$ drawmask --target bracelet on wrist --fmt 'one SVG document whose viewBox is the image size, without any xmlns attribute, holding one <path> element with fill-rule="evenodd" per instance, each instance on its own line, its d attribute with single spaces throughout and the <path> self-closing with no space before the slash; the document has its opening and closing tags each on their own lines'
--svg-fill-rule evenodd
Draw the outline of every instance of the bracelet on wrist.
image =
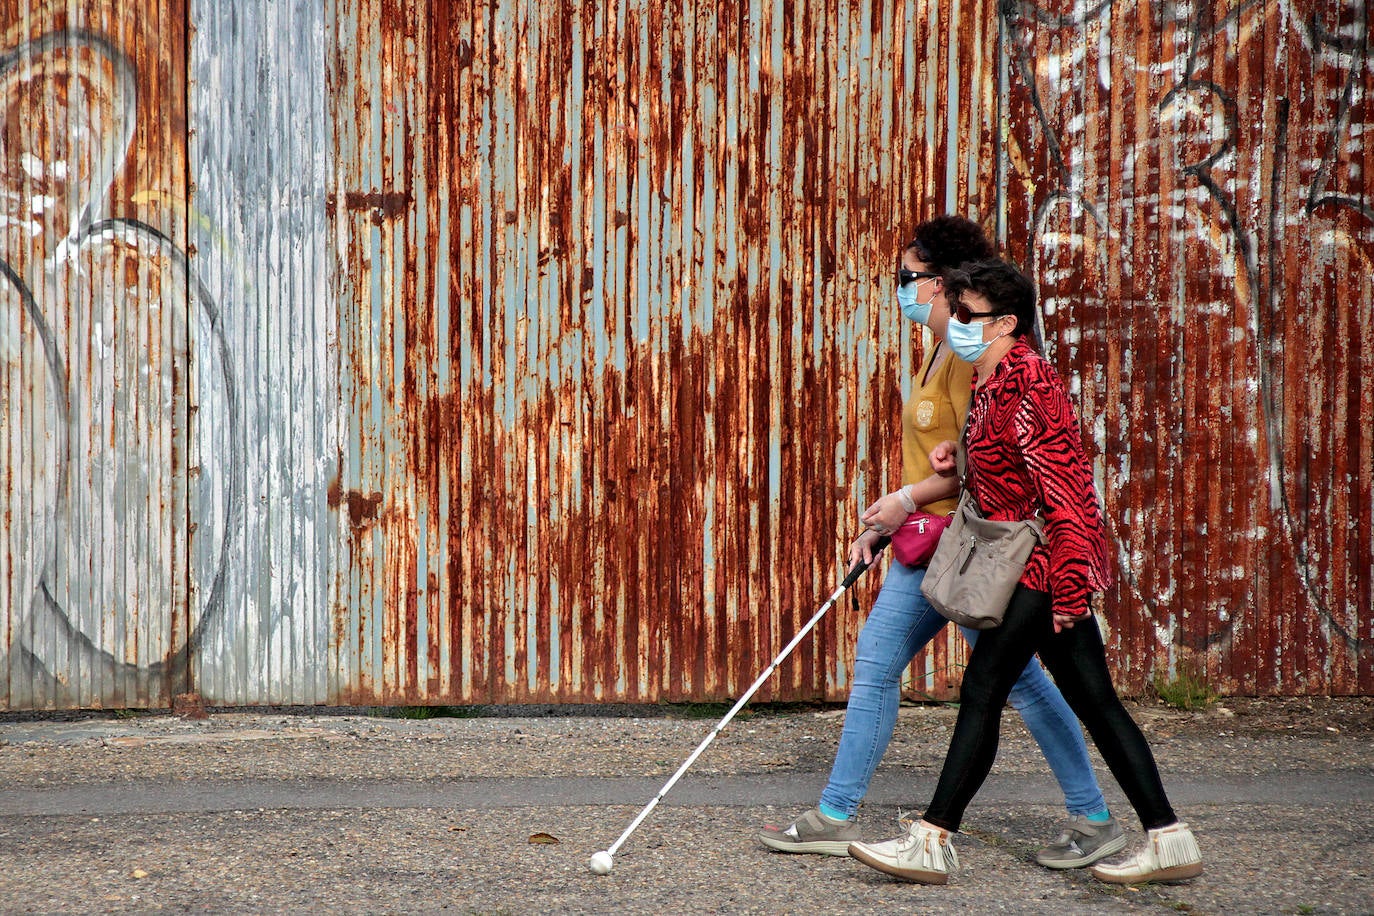
<svg viewBox="0 0 1374 916">
<path fill-rule="evenodd" d="M 911 514 L 917 511 L 917 506 L 914 500 L 908 492 L 907 486 L 904 486 L 896 491 L 899 501 L 906 512 Z"/>
</svg>

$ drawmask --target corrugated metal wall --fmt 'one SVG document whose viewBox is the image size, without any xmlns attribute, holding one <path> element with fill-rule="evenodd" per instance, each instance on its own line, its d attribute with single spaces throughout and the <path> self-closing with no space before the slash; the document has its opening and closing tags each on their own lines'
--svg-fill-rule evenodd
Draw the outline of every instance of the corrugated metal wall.
<svg viewBox="0 0 1374 916">
<path fill-rule="evenodd" d="M 192 333 L 204 320 L 198 299 L 189 293 L 185 233 L 185 9 L 172 1 L 132 14 L 117 3 L 46 4 L 0 1 L 0 356 L 3 530 L 4 706 L 15 708 L 69 705 L 139 706 L 164 703 L 169 691 L 183 688 L 185 663 L 173 663 L 195 623 L 188 616 L 188 506 L 206 498 L 188 466 L 188 439 L 201 425 L 188 409 L 187 384 L 216 368 L 191 350 Z"/>
<path fill-rule="evenodd" d="M 349 698 L 553 700 L 725 696 L 749 681 L 833 586 L 839 542 L 858 498 L 887 477 L 886 417 L 895 416 L 910 348 L 889 313 L 887 276 L 911 190 L 892 176 L 896 157 L 919 137 L 914 31 L 900 29 L 898 9 L 840 4 L 785 15 L 781 7 L 723 8 L 709 2 L 667 11 L 651 4 L 451 4 L 429 16 L 424 4 L 362 2 L 341 6 L 333 100 L 340 167 L 330 198 L 338 230 L 343 402 L 352 410 L 336 504 L 346 526 L 347 560 L 338 567 L 340 666 L 358 674 Z M 854 618 L 838 613 L 779 679 L 778 695 L 808 695 L 845 681 L 842 645 L 852 642 Z"/>
<path fill-rule="evenodd" d="M 319 703 L 335 695 L 339 681 L 328 663 L 338 534 L 328 497 L 330 482 L 337 477 L 339 431 L 347 415 L 339 400 L 339 320 L 331 291 L 337 264 L 331 245 L 325 193 L 334 159 L 326 59 L 333 49 L 328 14 L 320 3 L 280 3 L 269 0 L 192 0 L 188 106 L 192 179 L 189 233 L 205 295 L 215 308 L 217 322 L 202 352 L 222 353 L 228 370 L 217 387 L 201 389 L 196 401 L 212 439 L 201 438 L 196 460 L 203 474 L 212 465 L 218 492 L 228 499 L 225 542 L 202 541 L 193 559 L 216 573 L 219 592 L 200 595 L 201 636 L 193 657 L 192 680 L 199 693 L 220 702 Z"/>
<path fill-rule="evenodd" d="M 0 0 L 0 284 L 3 488 L 4 707 L 162 705 L 185 689 L 222 704 L 649 700 L 728 697 L 744 688 L 830 591 L 859 505 L 895 482 L 897 412 L 919 349 L 891 302 L 892 253 L 919 216 L 951 208 L 983 219 L 1043 284 L 1047 338 L 1082 407 L 1124 573 L 1109 603 L 1121 683 L 1139 689 L 1156 669 L 1196 668 L 1235 692 L 1347 693 L 1373 690 L 1371 223 L 1362 134 L 1369 117 L 1366 14 L 1358 4 L 941 3 L 792 5 L 423 3 L 407 0 L 167 2 L 135 14 L 115 3 Z M 764 693 L 771 697 L 844 696 L 860 614 L 834 610 Z M 963 655 L 956 639 L 917 662 L 914 688 L 944 695 Z"/>
<path fill-rule="evenodd" d="M 1374 119 L 1365 3 L 1271 2 L 1014 4 L 1002 19 L 1009 74 L 1003 205 L 1011 250 L 1032 264 L 1044 290 L 1047 329 L 1060 370 L 1073 374 L 1091 431 L 1122 575 L 1115 595 L 1116 661 L 1126 683 L 1142 684 L 1154 668 L 1198 670 L 1221 689 L 1250 693 L 1369 693 L 1374 687 L 1374 297 L 1371 293 L 1374 209 L 1365 133 Z"/>
</svg>

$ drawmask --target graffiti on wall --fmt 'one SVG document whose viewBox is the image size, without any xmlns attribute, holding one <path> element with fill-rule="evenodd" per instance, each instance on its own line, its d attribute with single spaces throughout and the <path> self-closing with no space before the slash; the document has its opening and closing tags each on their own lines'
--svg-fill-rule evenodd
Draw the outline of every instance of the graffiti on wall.
<svg viewBox="0 0 1374 916">
<path fill-rule="evenodd" d="M 164 701 L 187 686 L 188 659 L 204 627 L 224 609 L 224 567 L 242 500 L 233 483 L 238 416 L 232 364 L 215 303 L 196 279 L 185 247 L 143 215 L 174 212 L 180 183 L 164 143 L 139 140 L 140 124 L 149 123 L 139 88 L 157 83 L 135 72 L 132 54 L 110 37 L 66 27 L 32 37 L 8 35 L 0 60 L 0 387 L 0 495 L 9 510 L 0 548 L 0 619 L 8 620 L 10 685 L 11 705 Z"/>
<path fill-rule="evenodd" d="M 1185 655 L 1199 660 L 1228 689 L 1297 685 L 1338 690 L 1354 687 L 1374 644 L 1362 631 L 1360 570 L 1367 560 L 1370 481 L 1367 452 L 1369 404 L 1350 379 L 1371 377 L 1369 273 L 1374 253 L 1374 211 L 1368 203 L 1363 137 L 1371 118 L 1365 91 L 1371 74 L 1364 3 L 1058 3 L 1021 0 L 1001 6 L 1011 74 L 1009 224 L 1020 210 L 1035 231 L 1026 257 L 1041 283 L 1049 344 L 1074 377 L 1097 448 L 1126 594 L 1172 665 Z M 1135 667 L 1145 671 L 1160 664 L 1145 657 Z"/>
</svg>

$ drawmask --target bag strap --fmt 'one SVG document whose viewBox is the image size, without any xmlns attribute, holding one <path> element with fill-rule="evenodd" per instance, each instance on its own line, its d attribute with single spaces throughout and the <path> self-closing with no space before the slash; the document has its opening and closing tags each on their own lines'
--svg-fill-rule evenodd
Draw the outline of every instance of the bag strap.
<svg viewBox="0 0 1374 916">
<path fill-rule="evenodd" d="M 980 506 L 967 481 L 967 474 L 968 468 L 966 439 L 968 426 L 973 409 L 973 402 L 970 401 L 969 409 L 966 413 L 956 444 L 956 468 L 962 491 L 968 494 L 970 500 L 979 514 L 983 514 Z"/>
</svg>

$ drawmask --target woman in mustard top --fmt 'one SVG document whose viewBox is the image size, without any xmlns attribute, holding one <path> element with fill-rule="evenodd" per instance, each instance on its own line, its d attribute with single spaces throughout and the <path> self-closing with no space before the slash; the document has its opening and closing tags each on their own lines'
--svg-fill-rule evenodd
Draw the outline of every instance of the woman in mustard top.
<svg viewBox="0 0 1374 916">
<path fill-rule="evenodd" d="M 994 250 L 979 226 L 963 217 L 941 216 L 922 223 L 902 255 L 897 298 L 905 318 L 930 327 L 934 340 L 916 376 L 916 385 L 902 412 L 903 488 L 877 500 L 861 517 L 867 529 L 850 547 L 850 564 L 872 561 L 875 542 L 901 524 L 913 503 L 937 514 L 952 511 L 957 501 L 958 480 L 933 474 L 928 455 L 937 444 L 957 438 L 971 399 L 972 366 L 952 356 L 943 338 L 949 319 L 940 274 L 966 261 L 991 257 Z M 948 623 L 928 603 L 919 591 L 925 571 L 893 561 L 858 639 L 852 685 L 838 751 L 818 805 L 784 828 L 765 827 L 758 836 L 767 847 L 783 852 L 847 855 L 849 844 L 861 838 L 853 819 L 894 731 L 900 699 L 901 676 L 916 654 Z M 1109 813 L 1093 773 L 1079 723 L 1037 661 L 1031 659 L 1009 698 L 1038 743 L 1063 791 L 1069 818 L 1057 838 L 1037 853 L 1037 861 L 1050 868 L 1084 867 L 1125 847 L 1125 832 Z M 977 632 L 963 631 L 972 644 Z"/>
</svg>

